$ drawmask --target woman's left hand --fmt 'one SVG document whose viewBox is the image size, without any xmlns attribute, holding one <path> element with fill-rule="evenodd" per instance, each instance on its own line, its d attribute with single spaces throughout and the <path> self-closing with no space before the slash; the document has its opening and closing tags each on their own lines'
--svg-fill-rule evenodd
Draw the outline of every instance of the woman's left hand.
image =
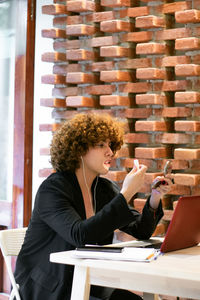
<svg viewBox="0 0 200 300">
<path fill-rule="evenodd" d="M 150 204 L 151 208 L 156 209 L 157 209 L 158 206 L 161 198 L 166 194 L 169 193 L 173 184 L 173 176 L 171 173 L 170 175 L 166 175 L 166 177 L 162 176 L 160 176 L 156 177 L 152 184 L 152 186 L 155 186 L 155 187 L 152 188 L 152 191 L 150 199 Z M 161 184 L 160 184 L 156 187 L 156 184 L 161 182 Z"/>
</svg>

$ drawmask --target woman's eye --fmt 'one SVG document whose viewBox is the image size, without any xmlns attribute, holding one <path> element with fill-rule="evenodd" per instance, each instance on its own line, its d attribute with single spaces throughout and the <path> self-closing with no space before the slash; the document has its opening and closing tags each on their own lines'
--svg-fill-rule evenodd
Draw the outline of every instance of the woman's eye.
<svg viewBox="0 0 200 300">
<path fill-rule="evenodd" d="M 103 143 L 99 143 L 97 146 L 101 148 L 105 147 L 104 146 L 104 144 Z"/>
</svg>

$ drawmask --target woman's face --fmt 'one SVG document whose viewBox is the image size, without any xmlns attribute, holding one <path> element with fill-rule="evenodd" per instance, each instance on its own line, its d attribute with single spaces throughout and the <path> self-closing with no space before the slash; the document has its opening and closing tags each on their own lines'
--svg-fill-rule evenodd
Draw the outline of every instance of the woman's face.
<svg viewBox="0 0 200 300">
<path fill-rule="evenodd" d="M 86 171 L 89 172 L 93 173 L 94 176 L 101 175 L 106 175 L 109 170 L 111 162 L 112 156 L 113 158 L 113 153 L 110 147 L 110 141 L 108 140 L 104 142 L 98 142 L 96 146 L 89 148 L 88 152 L 83 156 L 84 164 Z"/>
</svg>

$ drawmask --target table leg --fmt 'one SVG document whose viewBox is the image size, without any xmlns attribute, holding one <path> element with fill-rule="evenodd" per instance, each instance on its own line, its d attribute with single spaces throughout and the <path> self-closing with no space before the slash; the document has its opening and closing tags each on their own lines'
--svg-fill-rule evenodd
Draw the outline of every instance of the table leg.
<svg viewBox="0 0 200 300">
<path fill-rule="evenodd" d="M 143 300 L 154 300 L 154 294 L 146 293 L 144 291 L 143 296 Z"/>
<path fill-rule="evenodd" d="M 90 283 L 88 273 L 89 271 L 87 267 L 77 266 L 75 266 L 74 270 L 74 274 L 72 288 L 71 300 L 89 300 L 90 288 Z"/>
</svg>

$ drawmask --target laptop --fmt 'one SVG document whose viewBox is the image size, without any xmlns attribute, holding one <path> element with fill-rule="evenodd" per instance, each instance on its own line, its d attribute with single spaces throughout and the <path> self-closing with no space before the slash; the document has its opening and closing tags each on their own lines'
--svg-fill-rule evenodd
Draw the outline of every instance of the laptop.
<svg viewBox="0 0 200 300">
<path fill-rule="evenodd" d="M 174 211 L 171 221 L 169 225 L 163 242 L 160 249 L 161 252 L 164 253 L 171 251 L 178 250 L 194 246 L 200 243 L 200 196 L 183 196 L 185 197 L 180 197 Z"/>
<path fill-rule="evenodd" d="M 200 243 L 200 196 L 184 196 L 180 197 L 176 206 L 171 220 L 169 225 L 164 239 L 162 243 L 158 239 L 152 238 L 148 240 L 139 241 L 133 241 L 118 243 L 114 246 L 129 247 L 137 247 L 148 248 L 152 247 L 160 250 L 160 252 L 164 253 L 168 252 L 182 249 L 194 246 Z"/>
</svg>

